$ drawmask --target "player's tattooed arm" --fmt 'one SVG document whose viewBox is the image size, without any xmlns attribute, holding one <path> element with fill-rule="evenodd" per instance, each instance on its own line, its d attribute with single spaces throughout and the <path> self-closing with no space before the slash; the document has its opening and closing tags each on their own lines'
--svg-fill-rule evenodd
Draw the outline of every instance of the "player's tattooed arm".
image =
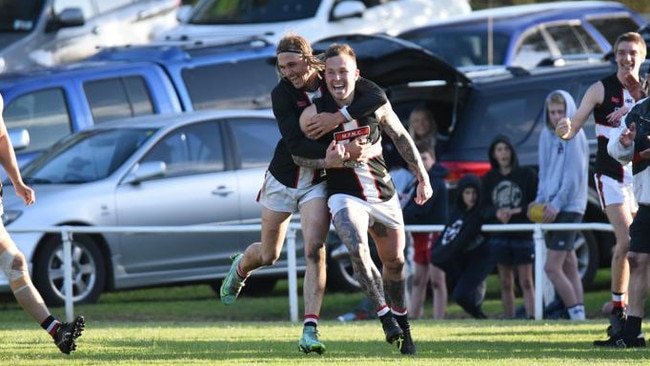
<svg viewBox="0 0 650 366">
<path fill-rule="evenodd" d="M 428 182 L 428 174 L 422 162 L 414 142 L 408 132 L 403 125 L 389 103 L 387 103 L 377 110 L 384 132 L 390 137 L 401 156 L 405 161 L 411 171 L 415 173 L 419 183 L 426 179 Z"/>
<path fill-rule="evenodd" d="M 295 164 L 299 166 L 314 169 L 321 169 L 343 167 L 345 160 L 350 157 L 342 145 L 336 143 L 336 141 L 332 141 L 327 148 L 325 159 L 312 159 L 294 155 L 292 157 Z"/>
</svg>

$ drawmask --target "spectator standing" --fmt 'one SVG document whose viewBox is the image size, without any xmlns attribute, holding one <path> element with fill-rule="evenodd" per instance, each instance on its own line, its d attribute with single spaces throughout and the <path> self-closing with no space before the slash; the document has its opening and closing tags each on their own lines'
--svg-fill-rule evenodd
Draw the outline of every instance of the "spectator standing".
<svg viewBox="0 0 650 366">
<path fill-rule="evenodd" d="M 506 136 L 500 135 L 495 138 L 489 148 L 488 153 L 491 168 L 483 178 L 481 198 L 482 214 L 487 223 L 499 224 L 522 223 L 530 223 L 526 215 L 527 207 L 535 198 L 537 187 L 537 177 L 532 169 L 519 166 L 517 155 L 512 144 Z M 534 285 L 533 280 L 534 242 L 530 231 L 513 232 L 496 232 L 491 235 L 490 244 L 491 256 L 498 269 L 504 314 L 505 318 L 514 318 L 515 314 L 514 271 L 516 271 L 523 294 L 526 317 L 531 318 L 534 314 Z"/>
<path fill-rule="evenodd" d="M 447 290 L 445 272 L 431 264 L 431 249 L 439 234 L 432 232 L 418 232 L 412 233 L 414 253 L 413 251 L 414 272 L 411 286 L 409 315 L 414 319 L 422 317 L 427 293 L 427 284 L 431 285 L 433 297 L 433 317 L 440 320 L 445 316 L 447 304 Z M 412 193 L 403 209 L 404 222 L 408 225 L 426 225 L 445 224 L 447 220 L 448 194 L 444 178 L 447 174 L 448 170 L 436 161 L 435 153 L 432 146 L 426 141 L 419 141 L 416 145 L 423 163 L 429 174 L 429 180 L 434 193 L 430 199 L 422 206 L 415 203 L 415 192 Z"/>
<path fill-rule="evenodd" d="M 543 204 L 543 223 L 578 223 L 582 221 L 587 202 L 589 147 L 584 131 L 580 130 L 571 140 L 563 140 L 555 134 L 555 127 L 560 119 L 571 116 L 575 113 L 576 107 L 574 100 L 568 92 L 561 90 L 550 92 L 545 101 L 543 115 L 546 126 L 541 132 L 539 142 L 539 181 L 535 203 Z M 548 250 L 544 269 L 564 304 L 571 320 L 585 320 L 585 310 L 583 300 L 583 290 L 574 245 L 577 231 L 552 231 L 547 234 L 546 243 Z"/>
</svg>

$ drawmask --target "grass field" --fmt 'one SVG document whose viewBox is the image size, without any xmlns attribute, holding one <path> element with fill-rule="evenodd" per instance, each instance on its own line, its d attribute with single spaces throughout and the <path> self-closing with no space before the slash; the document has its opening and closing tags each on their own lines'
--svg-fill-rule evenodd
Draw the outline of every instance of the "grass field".
<svg viewBox="0 0 650 366">
<path fill-rule="evenodd" d="M 210 364 L 337 365 L 378 365 L 399 364 L 422 365 L 519 365 L 650 364 L 650 353 L 645 350 L 601 350 L 591 346 L 591 341 L 604 337 L 605 320 L 597 310 L 608 297 L 607 290 L 588 292 L 586 301 L 590 319 L 583 323 L 574 323 L 564 320 L 551 321 L 495 320 L 478 321 L 466 318 L 457 305 L 449 305 L 449 321 L 416 320 L 411 323 L 419 354 L 412 357 L 403 356 L 393 347 L 385 343 L 379 322 L 375 320 L 344 323 L 336 321 L 336 316 L 353 308 L 361 298 L 360 294 L 326 294 L 320 328 L 321 338 L 328 348 L 324 355 L 298 353 L 297 345 L 302 325 L 290 323 L 285 284 L 281 284 L 271 295 L 263 297 L 242 297 L 234 307 L 226 307 L 218 302 L 208 286 L 192 286 L 122 292 L 103 295 L 98 304 L 76 306 L 75 313 L 87 316 L 87 330 L 79 340 L 79 349 L 70 356 L 60 354 L 47 334 L 8 297 L 0 300 L 0 365 L 206 365 Z M 486 313 L 496 318 L 500 308 L 500 302 L 493 298 L 486 301 Z M 55 314 L 63 317 L 63 308 L 56 308 Z"/>
</svg>

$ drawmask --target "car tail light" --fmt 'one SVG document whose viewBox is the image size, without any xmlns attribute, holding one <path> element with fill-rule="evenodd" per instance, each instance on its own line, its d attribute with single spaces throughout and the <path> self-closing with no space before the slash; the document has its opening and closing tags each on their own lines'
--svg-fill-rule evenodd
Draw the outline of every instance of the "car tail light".
<svg viewBox="0 0 650 366">
<path fill-rule="evenodd" d="M 445 178 L 448 187 L 453 188 L 456 186 L 459 179 L 466 174 L 471 173 L 481 177 L 487 173 L 491 168 L 490 162 L 477 162 L 479 161 L 471 162 L 447 161 L 441 161 L 440 163 L 447 168 L 449 172 Z"/>
</svg>

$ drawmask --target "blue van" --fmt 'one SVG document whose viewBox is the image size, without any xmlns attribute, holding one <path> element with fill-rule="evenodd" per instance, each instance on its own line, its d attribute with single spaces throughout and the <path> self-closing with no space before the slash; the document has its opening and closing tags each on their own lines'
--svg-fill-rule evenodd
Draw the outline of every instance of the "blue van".
<svg viewBox="0 0 650 366">
<path fill-rule="evenodd" d="M 270 92 L 278 80 L 274 65 L 275 46 L 258 40 L 241 40 L 223 44 L 168 43 L 163 45 L 148 45 L 108 48 L 101 51 L 93 58 L 71 64 L 20 72 L 0 74 L 0 93 L 4 100 L 4 119 L 21 166 L 50 147 L 59 139 L 73 132 L 113 119 L 151 114 L 210 109 L 262 109 L 270 107 Z"/>
</svg>

